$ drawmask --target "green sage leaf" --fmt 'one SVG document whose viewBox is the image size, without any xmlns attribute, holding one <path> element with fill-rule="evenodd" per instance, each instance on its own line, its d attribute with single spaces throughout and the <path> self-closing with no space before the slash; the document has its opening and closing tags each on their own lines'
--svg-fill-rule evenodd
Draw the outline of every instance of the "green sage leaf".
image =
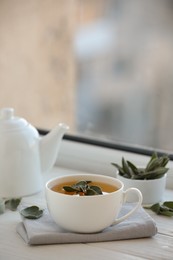
<svg viewBox="0 0 173 260">
<path fill-rule="evenodd" d="M 5 211 L 5 203 L 4 199 L 1 199 L 0 197 L 0 214 L 3 214 Z"/>
<path fill-rule="evenodd" d="M 77 186 L 75 187 L 79 186 L 85 186 L 90 183 L 92 182 L 90 181 L 80 181 L 73 186 Z"/>
<path fill-rule="evenodd" d="M 74 188 L 70 186 L 63 186 L 63 189 L 67 192 L 74 192 L 79 191 Z"/>
<path fill-rule="evenodd" d="M 30 219 L 36 219 L 40 218 L 43 214 L 43 210 L 39 209 L 39 207 L 35 206 L 31 206 L 24 209 L 20 211 L 22 212 L 20 212 L 23 217 Z"/>
<path fill-rule="evenodd" d="M 161 215 L 172 217 L 173 215 L 173 201 L 167 201 L 161 204 L 159 203 L 153 204 L 153 205 L 149 207 L 145 207 L 146 209 L 150 209 L 156 213 L 156 214 Z"/>
<path fill-rule="evenodd" d="M 166 201 L 162 204 L 165 206 L 173 210 L 173 201 Z"/>
<path fill-rule="evenodd" d="M 128 166 L 131 168 L 134 173 L 135 173 L 139 170 L 138 169 L 134 164 L 129 161 L 127 161 Z"/>
<path fill-rule="evenodd" d="M 146 167 L 141 168 L 137 167 L 132 163 L 130 161 L 126 161 L 122 156 L 122 166 L 119 165 L 115 163 L 110 163 L 118 169 L 119 173 L 119 175 L 124 177 L 126 178 L 142 180 L 151 179 L 157 179 L 163 177 L 165 174 L 169 169 L 170 168 L 166 168 L 166 165 L 169 161 L 169 157 L 166 155 L 159 157 L 158 156 L 156 152 L 154 152 L 151 157 Z"/>
<path fill-rule="evenodd" d="M 15 198 L 17 199 L 13 198 L 11 199 L 5 201 L 5 206 L 8 210 L 9 209 L 13 211 L 16 211 L 19 204 L 20 204 L 21 200 L 21 198 Z"/>
<path fill-rule="evenodd" d="M 159 214 L 171 217 L 172 215 L 173 217 L 173 210 L 170 209 L 170 208 L 163 205 L 161 205 L 160 208 Z"/>
<path fill-rule="evenodd" d="M 97 186 L 90 186 L 90 189 L 94 190 L 96 193 L 97 194 L 103 194 L 101 188 Z"/>
<path fill-rule="evenodd" d="M 88 188 L 85 194 L 87 196 L 97 195 L 97 192 L 95 190 Z"/>
<path fill-rule="evenodd" d="M 119 172 L 120 175 L 124 175 L 125 174 L 123 168 L 119 165 L 115 163 L 110 163 L 117 168 Z"/>
<path fill-rule="evenodd" d="M 81 181 L 77 182 L 78 183 L 71 185 L 73 186 L 64 186 L 63 189 L 68 192 L 75 192 L 76 194 L 89 196 L 90 195 L 96 195 L 103 194 L 101 188 L 97 186 L 91 185 L 92 186 L 88 185 L 93 181 Z"/>
<path fill-rule="evenodd" d="M 122 158 L 122 164 L 123 168 L 127 175 L 128 174 L 130 176 L 132 176 L 130 169 L 128 165 L 128 164 L 124 158 Z"/>
<path fill-rule="evenodd" d="M 154 151 L 146 167 L 146 171 L 148 171 L 153 163 L 154 160 L 158 158 L 156 151 L 155 153 Z"/>
<path fill-rule="evenodd" d="M 145 175 L 144 173 L 145 179 L 157 179 L 162 177 L 168 170 L 168 168 L 160 167 L 156 169 L 145 173 Z"/>
<path fill-rule="evenodd" d="M 159 214 L 160 210 L 160 204 L 158 203 L 155 204 L 150 207 L 151 210 L 158 214 Z"/>
</svg>

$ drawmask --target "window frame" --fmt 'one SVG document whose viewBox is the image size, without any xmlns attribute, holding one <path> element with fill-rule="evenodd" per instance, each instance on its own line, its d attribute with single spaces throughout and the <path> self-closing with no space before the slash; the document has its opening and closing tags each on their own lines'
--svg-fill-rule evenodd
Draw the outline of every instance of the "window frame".
<svg viewBox="0 0 173 260">
<path fill-rule="evenodd" d="M 137 165 L 146 165 L 153 151 L 156 151 L 158 154 L 160 156 L 166 153 L 165 151 L 150 149 L 145 148 L 137 146 L 130 146 L 126 145 L 102 141 L 85 137 L 75 136 L 66 133 L 63 137 L 58 156 L 56 161 L 55 166 L 70 169 L 77 171 L 90 173 L 101 174 L 116 177 L 118 171 L 111 164 L 111 162 L 121 163 L 122 157 L 126 158 L 130 161 L 133 161 Z M 168 164 L 169 169 L 169 173 L 167 175 L 167 180 L 166 187 L 173 190 L 173 153 L 169 154 L 170 160 Z M 38 129 L 40 136 L 45 135 L 50 131 L 42 129 Z"/>
<path fill-rule="evenodd" d="M 170 152 L 165 150 L 161 150 L 156 148 L 142 147 L 144 146 L 137 145 L 135 146 L 123 143 L 118 143 L 109 141 L 105 141 L 88 137 L 86 136 L 73 135 L 69 134 L 65 134 L 63 137 L 64 140 L 66 140 L 79 143 L 90 145 L 92 145 L 103 148 L 113 149 L 127 152 L 144 155 L 151 156 L 154 151 L 160 156 L 167 154 L 169 155 L 170 160 L 173 160 L 173 153 Z M 50 131 L 42 129 L 37 129 L 40 135 L 44 135 L 48 133 Z"/>
</svg>

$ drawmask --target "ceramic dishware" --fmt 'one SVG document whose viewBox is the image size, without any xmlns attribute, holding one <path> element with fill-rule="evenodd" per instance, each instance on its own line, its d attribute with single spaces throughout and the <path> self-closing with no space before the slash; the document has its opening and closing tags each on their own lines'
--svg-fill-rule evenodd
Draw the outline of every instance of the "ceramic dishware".
<svg viewBox="0 0 173 260">
<path fill-rule="evenodd" d="M 19 117 L 15 116 L 13 108 L 3 108 L 0 112 L 0 198 L 10 198 L 21 197 L 39 192 L 44 187 L 42 181 L 42 175 L 51 169 L 56 160 L 62 138 L 64 134 L 67 130 L 68 126 L 64 124 L 59 124 L 46 135 L 41 137 L 36 129 L 24 119 Z"/>
<path fill-rule="evenodd" d="M 142 202 L 142 195 L 139 190 L 134 188 L 130 188 L 125 191 L 124 188 L 124 184 L 119 180 L 115 178 L 96 174 L 79 174 L 77 175 L 73 175 L 58 177 L 47 182 L 46 185 L 46 198 L 48 207 L 50 214 L 55 222 L 61 227 L 65 229 L 73 232 L 86 233 L 90 233 L 99 232 L 108 227 L 119 223 L 123 221 L 133 214 L 140 206 Z M 77 182 L 82 180 L 86 180 L 89 181 L 109 184 L 115 186 L 115 191 L 111 192 L 106 192 L 101 195 L 84 196 L 70 195 L 63 194 L 52 190 L 55 185 L 62 184 L 64 185 L 68 182 Z M 135 193 L 137 198 L 135 203 L 133 209 L 122 217 L 118 217 L 119 213 L 129 194 Z"/>
<path fill-rule="evenodd" d="M 158 203 L 162 201 L 163 199 L 166 183 L 167 174 L 163 175 L 162 177 L 157 179 L 141 180 L 125 178 L 126 177 L 121 176 L 118 174 L 117 178 L 124 183 L 125 190 L 131 187 L 134 187 L 140 190 L 143 196 L 143 200 L 142 204 L 144 205 L 148 205 Z M 127 199 L 128 202 L 133 202 L 137 199 L 136 198 L 135 194 L 130 194 Z"/>
</svg>

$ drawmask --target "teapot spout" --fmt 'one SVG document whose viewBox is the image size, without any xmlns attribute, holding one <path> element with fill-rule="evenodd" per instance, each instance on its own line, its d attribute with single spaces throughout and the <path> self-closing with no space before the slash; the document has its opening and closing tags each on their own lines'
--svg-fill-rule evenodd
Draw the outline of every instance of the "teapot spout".
<svg viewBox="0 0 173 260">
<path fill-rule="evenodd" d="M 54 128 L 46 135 L 40 139 L 39 145 L 40 151 L 40 155 L 41 167 L 42 173 L 48 172 L 53 166 L 57 158 L 58 153 L 59 151 L 60 145 L 62 138 L 65 133 L 69 128 L 66 124 L 61 123 Z"/>
</svg>

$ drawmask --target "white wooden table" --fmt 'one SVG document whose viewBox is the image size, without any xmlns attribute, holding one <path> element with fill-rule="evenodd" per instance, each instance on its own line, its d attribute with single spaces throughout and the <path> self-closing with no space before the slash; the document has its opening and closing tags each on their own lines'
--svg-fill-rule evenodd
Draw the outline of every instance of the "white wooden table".
<svg viewBox="0 0 173 260">
<path fill-rule="evenodd" d="M 173 259 L 173 217 L 158 216 L 153 212 L 149 210 L 148 212 L 156 221 L 158 229 L 158 234 L 151 238 L 128 240 L 108 242 L 71 244 L 65 244 L 34 246 L 28 246 L 16 232 L 16 226 L 21 220 L 20 216 L 18 212 L 12 212 L 7 210 L 4 214 L 0 215 L 0 260 L 23 260 L 38 259 L 43 260 L 52 259 L 68 260 L 97 259 L 101 260 L 110 259 L 124 259 L 151 259 L 156 260 Z M 42 204 L 43 202 L 41 193 L 24 199 L 27 202 Z M 49 176 L 47 176 L 47 179 L 62 174 L 69 174 L 69 170 L 59 168 L 55 168 Z M 164 200 L 173 200 L 173 190 L 166 190 Z"/>
</svg>

